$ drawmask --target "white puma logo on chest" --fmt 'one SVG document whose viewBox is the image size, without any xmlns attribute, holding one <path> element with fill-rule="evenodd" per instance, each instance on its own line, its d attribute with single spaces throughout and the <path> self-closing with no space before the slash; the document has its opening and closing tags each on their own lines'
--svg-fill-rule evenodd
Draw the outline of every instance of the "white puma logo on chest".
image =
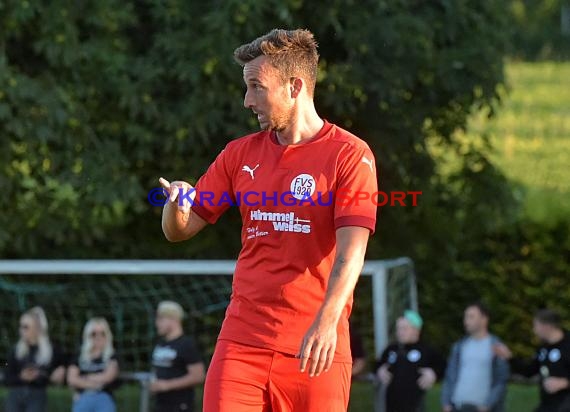
<svg viewBox="0 0 570 412">
<path fill-rule="evenodd" d="M 253 181 L 254 177 L 254 173 L 255 171 L 259 166 L 259 164 L 257 164 L 253 169 L 248 166 L 249 165 L 245 165 L 242 167 L 242 171 L 249 173 Z"/>
</svg>

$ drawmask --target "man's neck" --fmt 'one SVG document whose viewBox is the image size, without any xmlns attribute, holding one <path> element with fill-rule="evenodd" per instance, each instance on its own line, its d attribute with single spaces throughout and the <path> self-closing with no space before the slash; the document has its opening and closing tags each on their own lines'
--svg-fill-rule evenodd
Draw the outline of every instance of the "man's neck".
<svg viewBox="0 0 570 412">
<path fill-rule="evenodd" d="M 487 329 L 483 329 L 483 330 L 475 332 L 476 333 L 471 334 L 471 337 L 474 339 L 478 340 L 483 339 L 489 336 L 489 333 Z"/>
<path fill-rule="evenodd" d="M 313 105 L 301 111 L 300 110 L 295 114 L 290 125 L 283 130 L 276 133 L 278 141 L 281 145 L 293 145 L 300 144 L 311 139 L 317 135 L 324 125 L 324 121 L 318 115 Z"/>
<path fill-rule="evenodd" d="M 164 337 L 166 341 L 171 341 L 176 339 L 183 335 L 183 330 L 181 329 L 176 329 L 166 335 Z"/>
</svg>

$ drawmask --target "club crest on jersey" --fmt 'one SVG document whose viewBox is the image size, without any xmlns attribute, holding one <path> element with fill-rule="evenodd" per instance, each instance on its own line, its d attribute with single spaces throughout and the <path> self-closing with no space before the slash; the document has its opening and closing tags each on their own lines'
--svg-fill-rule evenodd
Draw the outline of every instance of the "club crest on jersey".
<svg viewBox="0 0 570 412">
<path fill-rule="evenodd" d="M 411 363 L 415 363 L 419 361 L 421 358 L 421 352 L 420 352 L 417 350 L 414 349 L 407 353 L 407 358 Z"/>
<path fill-rule="evenodd" d="M 548 357 L 550 361 L 550 362 L 554 363 L 558 362 L 561 358 L 561 353 L 559 349 L 555 348 L 554 347 L 549 353 Z"/>
<path fill-rule="evenodd" d="M 293 197 L 299 200 L 305 199 L 309 199 L 314 193 L 316 188 L 316 184 L 315 180 L 311 175 L 307 174 L 300 174 L 293 178 L 290 185 L 290 190 Z"/>
</svg>

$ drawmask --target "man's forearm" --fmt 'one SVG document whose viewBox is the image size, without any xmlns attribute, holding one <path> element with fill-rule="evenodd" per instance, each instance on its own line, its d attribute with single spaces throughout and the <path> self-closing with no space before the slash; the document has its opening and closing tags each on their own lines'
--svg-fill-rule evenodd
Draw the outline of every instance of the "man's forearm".
<svg viewBox="0 0 570 412">
<path fill-rule="evenodd" d="M 323 304 L 319 312 L 319 316 L 323 319 L 334 323 L 338 322 L 344 308 L 353 292 L 363 266 L 364 258 L 358 254 L 348 256 L 342 254 L 336 257 L 329 280 L 327 290 Z"/>
<path fill-rule="evenodd" d="M 318 314 L 323 321 L 338 323 L 343 310 L 349 299 L 352 294 L 363 267 L 366 248 L 369 236 L 369 230 L 362 227 L 342 227 L 337 230 L 337 247 L 335 259 L 331 272 L 324 301 Z"/>
<path fill-rule="evenodd" d="M 188 388 L 201 384 L 203 381 L 203 377 L 193 374 L 189 373 L 181 377 L 167 380 L 168 391 L 171 391 Z"/>
</svg>

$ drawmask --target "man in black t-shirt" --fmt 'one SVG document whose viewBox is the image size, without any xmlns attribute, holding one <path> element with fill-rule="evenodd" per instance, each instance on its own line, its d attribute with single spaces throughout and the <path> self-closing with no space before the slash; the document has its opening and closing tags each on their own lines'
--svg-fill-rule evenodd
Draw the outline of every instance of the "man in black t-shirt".
<svg viewBox="0 0 570 412">
<path fill-rule="evenodd" d="M 155 395 L 155 412 L 170 412 L 193 411 L 194 407 L 194 386 L 203 383 L 205 376 L 205 368 L 194 342 L 190 337 L 184 336 L 182 322 L 184 315 L 184 311 L 178 303 L 170 301 L 164 301 L 159 304 L 157 312 L 156 323 L 157 332 L 161 339 L 154 348 L 152 355 L 152 365 L 155 378 L 151 383 L 150 388 Z"/>
<path fill-rule="evenodd" d="M 562 328 L 560 315 L 550 309 L 544 309 L 537 312 L 533 321 L 533 332 L 542 342 L 532 360 L 512 359 L 512 352 L 503 344 L 497 344 L 494 349 L 497 355 L 506 359 L 510 359 L 513 373 L 529 377 L 540 375 L 540 403 L 535 412 L 570 412 L 570 335 Z"/>
<path fill-rule="evenodd" d="M 402 317 L 397 320 L 396 327 L 397 342 L 388 346 L 377 363 L 376 373 L 379 379 L 386 387 L 386 412 L 417 412 L 423 410 L 424 395 L 444 373 L 445 361 L 440 355 L 420 340 L 420 336 L 423 320 L 416 311 L 407 310 Z"/>
</svg>

